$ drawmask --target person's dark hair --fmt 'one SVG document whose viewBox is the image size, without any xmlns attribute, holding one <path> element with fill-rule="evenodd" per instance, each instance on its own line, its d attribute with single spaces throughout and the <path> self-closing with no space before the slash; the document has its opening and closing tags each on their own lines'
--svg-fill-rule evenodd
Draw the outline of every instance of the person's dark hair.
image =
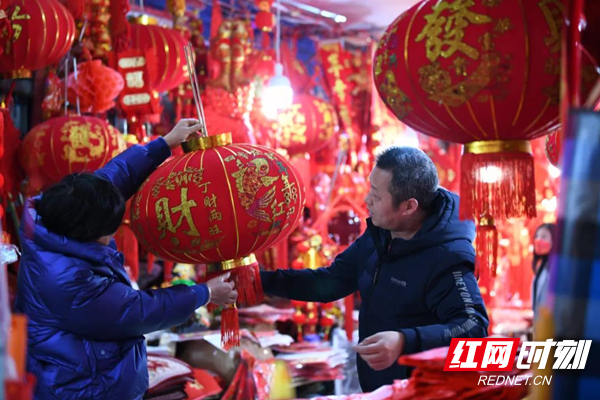
<svg viewBox="0 0 600 400">
<path fill-rule="evenodd" d="M 96 175 L 87 173 L 69 175 L 45 191 L 36 203 L 36 210 L 41 219 L 43 224 L 49 231 L 77 241 L 84 242 L 94 241 L 104 236 L 114 234 L 122 222 L 125 211 L 125 201 L 119 190 L 111 182 Z"/>
<path fill-rule="evenodd" d="M 376 165 L 380 169 L 388 171 L 392 173 L 392 179 L 390 185 L 389 190 L 392 195 L 394 207 L 398 207 L 403 201 L 413 198 L 417 200 L 421 208 L 428 210 L 435 197 L 439 182 L 437 170 L 433 162 L 422 150 L 411 147 L 391 147 L 386 149 L 377 156 Z"/>
<path fill-rule="evenodd" d="M 545 223 L 537 227 L 534 235 L 534 239 L 540 229 L 547 229 L 550 233 L 553 248 L 556 244 L 557 226 L 553 223 Z M 543 263 L 547 262 L 548 255 L 537 255 L 534 250 L 532 265 L 533 272 L 535 273 L 536 267 L 540 261 Z"/>
</svg>

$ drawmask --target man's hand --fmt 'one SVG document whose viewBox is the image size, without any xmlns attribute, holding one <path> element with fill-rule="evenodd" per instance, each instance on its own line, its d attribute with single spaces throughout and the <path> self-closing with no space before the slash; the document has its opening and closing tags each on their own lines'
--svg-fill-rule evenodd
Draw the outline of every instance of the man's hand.
<svg viewBox="0 0 600 400">
<path fill-rule="evenodd" d="M 189 136 L 201 130 L 202 125 L 200 121 L 196 119 L 181 119 L 175 126 L 168 134 L 164 136 L 164 139 L 167 143 L 171 149 L 176 147 L 187 140 Z"/>
<path fill-rule="evenodd" d="M 238 293 L 234 288 L 235 286 L 233 282 L 225 282 L 230 276 L 229 272 L 216 278 L 209 280 L 206 284 L 209 289 L 210 293 L 210 297 L 209 302 L 223 307 L 224 306 L 235 303 L 237 299 Z"/>
<path fill-rule="evenodd" d="M 358 345 L 353 348 L 371 368 L 377 371 L 383 370 L 393 365 L 398 359 L 402 353 L 405 340 L 404 336 L 401 332 L 387 331 L 378 333 L 365 339 Z"/>
</svg>

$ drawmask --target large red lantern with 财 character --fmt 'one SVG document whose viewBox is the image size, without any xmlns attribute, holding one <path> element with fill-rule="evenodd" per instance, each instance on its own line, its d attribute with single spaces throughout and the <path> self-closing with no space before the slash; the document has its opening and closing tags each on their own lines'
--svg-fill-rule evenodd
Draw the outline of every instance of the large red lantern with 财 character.
<svg viewBox="0 0 600 400">
<path fill-rule="evenodd" d="M 465 144 L 461 167 L 461 218 L 477 219 L 485 232 L 495 232 L 494 219 L 533 217 L 536 213 L 533 159 L 529 140 L 546 134 L 559 125 L 561 45 L 564 14 L 563 2 L 538 0 L 526 1 L 471 0 L 424 0 L 397 18 L 390 26 L 380 41 L 375 56 L 374 74 L 376 86 L 383 100 L 399 119 L 417 131 L 443 140 Z"/>
<path fill-rule="evenodd" d="M 27 78 L 31 76 L 31 71 L 41 69 L 47 66 L 58 62 L 70 48 L 75 38 L 76 29 L 73 17 L 67 9 L 57 0 L 7 0 L 0 3 L 0 15 L 3 10 L 7 18 L 0 18 L 0 73 L 8 73 L 13 78 Z"/>
<path fill-rule="evenodd" d="M 64 116 L 50 119 L 36 126 L 25 136 L 20 155 L 21 163 L 29 178 L 28 194 L 32 195 L 72 173 L 94 171 L 102 167 L 111 159 L 126 149 L 127 146 L 122 134 L 115 128 L 103 120 L 94 117 L 84 116 Z"/>
<path fill-rule="evenodd" d="M 316 151 L 324 147 L 332 138 L 337 132 L 339 127 L 335 110 L 332 105 L 319 98 L 309 95 L 299 95 L 295 100 L 291 107 L 278 115 L 278 124 L 279 128 L 277 136 L 278 140 L 280 146 L 287 150 L 290 155 Z"/>
<path fill-rule="evenodd" d="M 231 145 L 231 134 L 222 134 L 198 139 L 199 149 L 174 158 L 160 166 L 143 184 L 134 198 L 132 209 L 132 226 L 141 242 L 152 252 L 163 259 L 186 263 L 209 263 L 242 258 L 269 246 L 289 233 L 300 219 L 304 202 L 304 188 L 298 174 L 285 158 L 265 147 L 244 144 Z"/>
</svg>

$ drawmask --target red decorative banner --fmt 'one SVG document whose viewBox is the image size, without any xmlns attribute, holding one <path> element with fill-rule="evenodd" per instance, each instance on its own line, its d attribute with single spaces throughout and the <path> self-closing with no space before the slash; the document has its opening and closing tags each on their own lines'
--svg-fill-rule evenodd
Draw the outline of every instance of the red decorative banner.
<svg viewBox="0 0 600 400">
<path fill-rule="evenodd" d="M 136 116 L 140 120 L 144 117 L 161 113 L 158 94 L 152 90 L 150 86 L 151 66 L 152 64 L 148 58 L 147 53 L 137 50 L 128 50 L 118 55 L 117 67 L 119 71 L 125 79 L 125 86 L 119 99 L 119 104 L 129 120 Z"/>
<path fill-rule="evenodd" d="M 352 107 L 352 90 L 354 85 L 350 82 L 349 78 L 353 72 L 350 63 L 350 55 L 342 49 L 340 43 L 324 44 L 319 48 L 323 69 L 324 78 L 330 90 L 331 99 L 339 115 L 340 124 L 350 139 L 350 160 L 352 165 L 356 165 L 356 153 L 360 145 L 360 133 L 353 122 Z"/>
</svg>

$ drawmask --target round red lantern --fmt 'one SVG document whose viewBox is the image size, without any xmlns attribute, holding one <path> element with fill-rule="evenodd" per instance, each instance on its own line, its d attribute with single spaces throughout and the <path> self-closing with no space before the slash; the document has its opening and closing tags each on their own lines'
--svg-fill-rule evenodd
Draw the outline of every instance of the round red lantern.
<svg viewBox="0 0 600 400">
<path fill-rule="evenodd" d="M 146 180 L 134 198 L 132 209 L 132 226 L 140 242 L 149 250 L 163 259 L 186 263 L 208 263 L 239 259 L 266 248 L 291 232 L 301 217 L 304 204 L 304 188 L 298 174 L 286 160 L 275 152 L 262 146 L 246 145 L 231 145 L 231 134 L 222 134 L 196 140 L 197 151 L 190 152 L 165 163 Z"/>
<path fill-rule="evenodd" d="M 58 62 L 70 48 L 75 38 L 76 30 L 74 19 L 67 9 L 58 0 L 9 0 L 2 5 L 12 29 L 0 29 L 0 73 L 10 73 L 12 78 L 30 78 L 32 70 L 37 70 Z"/>
<path fill-rule="evenodd" d="M 122 134 L 115 128 L 103 120 L 94 117 L 84 116 L 65 116 L 50 119 L 36 126 L 25 136 L 21 149 L 20 157 L 22 166 L 26 171 L 30 179 L 28 193 L 32 194 L 42 189 L 46 186 L 57 182 L 65 176 L 72 173 L 97 170 L 127 147 Z"/>
<path fill-rule="evenodd" d="M 288 151 L 289 155 L 316 151 L 326 146 L 329 141 L 338 131 L 338 125 L 337 116 L 332 105 L 319 98 L 309 95 L 301 95 L 296 97 L 294 102 L 290 108 L 279 114 L 278 119 L 279 128 L 278 137 L 279 145 Z"/>
<path fill-rule="evenodd" d="M 186 62 L 184 54 L 184 47 L 187 43 L 185 39 L 178 31 L 157 26 L 149 25 L 133 24 L 131 27 L 131 36 L 132 48 L 153 52 L 156 60 L 156 72 L 152 78 L 151 86 L 153 90 L 160 92 L 168 91 L 176 87 L 188 79 L 186 69 Z"/>
<path fill-rule="evenodd" d="M 264 32 L 271 32 L 275 24 L 275 16 L 271 12 L 267 11 L 259 11 L 256 15 L 255 22 L 257 28 Z"/>
<path fill-rule="evenodd" d="M 461 169 L 461 218 L 493 217 L 500 219 L 535 215 L 535 198 L 533 176 L 533 158 L 528 140 L 544 135 L 559 124 L 561 32 L 564 17 L 561 3 L 544 1 L 514 2 L 491 0 L 474 0 L 468 3 L 426 0 L 409 9 L 392 23 L 380 41 L 375 57 L 374 73 L 376 86 L 383 100 L 399 119 L 415 130 L 444 140 L 466 144 Z"/>
<path fill-rule="evenodd" d="M 107 111 L 115 106 L 114 100 L 122 90 L 124 86 L 124 80 L 120 73 L 111 68 L 104 66 L 101 60 L 94 60 L 82 63 L 78 67 L 78 75 L 76 80 L 74 74 L 70 75 L 68 81 L 68 99 L 71 104 L 75 104 L 79 99 L 80 111 L 86 113 L 101 113 Z"/>
</svg>

